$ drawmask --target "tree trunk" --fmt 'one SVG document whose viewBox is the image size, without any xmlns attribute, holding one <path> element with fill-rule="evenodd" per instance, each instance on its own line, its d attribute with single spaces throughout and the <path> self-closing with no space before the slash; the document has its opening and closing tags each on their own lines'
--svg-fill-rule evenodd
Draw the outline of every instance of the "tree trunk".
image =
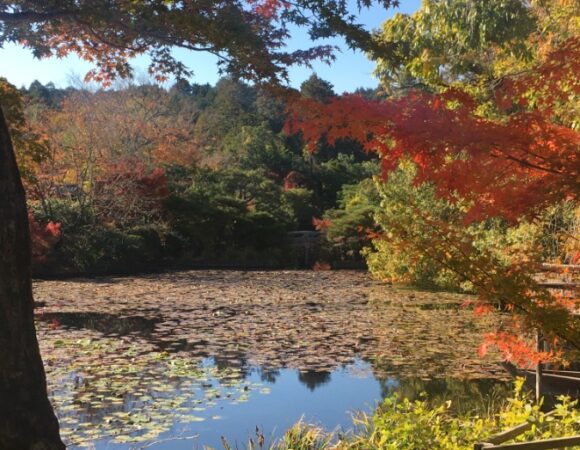
<svg viewBox="0 0 580 450">
<path fill-rule="evenodd" d="M 0 107 L 0 450 L 60 450 L 65 448 L 59 436 L 59 425 L 47 395 L 46 380 L 34 325 L 31 277 L 31 248 L 25 195 L 6 122 Z"/>
</svg>

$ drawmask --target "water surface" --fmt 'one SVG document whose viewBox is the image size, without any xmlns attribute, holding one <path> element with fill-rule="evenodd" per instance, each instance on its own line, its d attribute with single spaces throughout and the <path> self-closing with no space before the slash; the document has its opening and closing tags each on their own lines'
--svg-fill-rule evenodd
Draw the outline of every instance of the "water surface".
<svg viewBox="0 0 580 450">
<path fill-rule="evenodd" d="M 470 310 L 461 307 L 465 296 L 398 289 L 378 284 L 361 272 L 286 272 L 196 271 L 134 277 L 35 282 L 35 299 L 44 306 L 37 310 L 37 323 L 51 395 L 69 448 L 124 449 L 154 448 L 185 449 L 221 446 L 221 437 L 241 446 L 259 429 L 268 441 L 280 437 L 284 430 L 302 418 L 330 430 L 351 428 L 351 415 L 357 411 L 370 412 L 384 396 L 394 392 L 416 398 L 424 391 L 436 398 L 451 398 L 457 409 L 483 408 L 500 394 L 505 377 L 493 354 L 480 360 L 475 351 L 483 333 L 494 325 L 495 317 L 476 318 Z"/>
</svg>

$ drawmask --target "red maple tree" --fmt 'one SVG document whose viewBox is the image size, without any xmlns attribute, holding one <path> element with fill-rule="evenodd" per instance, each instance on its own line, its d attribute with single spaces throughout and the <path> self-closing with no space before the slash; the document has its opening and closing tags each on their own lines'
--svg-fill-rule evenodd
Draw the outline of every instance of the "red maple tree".
<svg viewBox="0 0 580 450">
<path fill-rule="evenodd" d="M 562 123 L 562 105 L 569 97 L 580 95 L 580 38 L 573 37 L 556 48 L 534 69 L 502 78 L 496 82 L 491 101 L 497 114 L 490 117 L 478 113 L 479 102 L 466 90 L 450 87 L 434 93 L 414 89 L 402 96 L 384 100 L 371 100 L 359 95 L 342 95 L 322 104 L 309 99 L 297 99 L 291 107 L 292 117 L 287 126 L 287 132 L 301 132 L 312 148 L 322 139 L 333 145 L 338 139 L 353 138 L 362 143 L 366 149 L 380 153 L 384 180 L 404 161 L 412 161 L 416 167 L 415 184 L 430 183 L 435 186 L 437 195 L 452 203 L 464 205 L 463 226 L 495 217 L 500 217 L 512 222 L 536 217 L 547 206 L 563 201 L 577 201 L 580 193 L 580 132 Z M 514 261 L 503 267 L 490 252 L 476 248 L 458 227 L 433 218 L 418 209 L 414 212 L 427 234 L 418 233 L 403 224 L 390 223 L 390 231 L 396 233 L 400 240 L 473 284 L 478 293 L 480 304 L 494 305 L 500 302 L 516 313 L 521 329 L 539 328 L 554 345 L 566 343 L 567 348 L 580 349 L 580 328 L 573 313 L 579 304 L 575 298 L 563 300 L 549 292 L 537 282 L 534 275 L 540 270 L 541 258 Z M 501 331 L 486 337 L 486 344 L 496 344 L 506 357 L 519 362 L 546 359 L 548 355 L 532 353 L 515 334 Z"/>
</svg>

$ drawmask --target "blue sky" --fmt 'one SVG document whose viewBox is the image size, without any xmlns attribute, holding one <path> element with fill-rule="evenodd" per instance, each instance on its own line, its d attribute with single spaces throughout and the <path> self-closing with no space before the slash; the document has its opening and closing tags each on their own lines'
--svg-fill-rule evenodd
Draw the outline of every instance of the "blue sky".
<svg viewBox="0 0 580 450">
<path fill-rule="evenodd" d="M 35 59 L 29 50 L 23 49 L 15 45 L 6 45 L 0 52 L 0 75 L 17 86 L 27 86 L 36 79 L 44 83 L 52 82 L 60 88 L 70 84 L 71 79 L 80 78 L 91 68 L 90 64 L 80 60 L 75 56 L 70 56 L 64 59 L 53 58 L 42 60 Z M 359 87 L 374 87 L 378 82 L 371 76 L 375 65 L 366 58 L 364 54 L 347 49 L 340 39 L 321 42 L 338 45 L 341 49 L 336 61 L 330 66 L 315 62 L 313 70 L 303 67 L 291 67 L 290 72 L 290 82 L 292 86 L 297 87 L 314 72 L 334 85 L 337 92 L 351 91 Z M 214 84 L 218 78 L 216 59 L 212 54 L 175 50 L 175 55 L 194 71 L 193 82 Z M 361 11 L 360 20 L 369 28 L 377 28 L 387 18 L 398 12 L 412 13 L 420 7 L 421 0 L 402 0 L 400 8 L 387 10 L 377 7 Z M 289 45 L 293 48 L 304 48 L 312 45 L 305 32 L 301 31 L 295 34 Z M 147 58 L 139 58 L 134 61 L 135 73 L 145 73 Z"/>
</svg>

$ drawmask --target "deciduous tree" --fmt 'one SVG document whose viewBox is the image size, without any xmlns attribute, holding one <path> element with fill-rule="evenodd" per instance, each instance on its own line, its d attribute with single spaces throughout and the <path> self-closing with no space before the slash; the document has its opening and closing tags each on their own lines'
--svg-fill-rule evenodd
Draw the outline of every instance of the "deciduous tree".
<svg viewBox="0 0 580 450">
<path fill-rule="evenodd" d="M 330 142 L 349 137 L 363 143 L 366 149 L 380 153 L 385 180 L 401 163 L 412 162 L 416 169 L 414 184 L 432 184 L 438 197 L 458 206 L 463 219 L 453 222 L 442 220 L 422 209 L 411 195 L 403 200 L 413 220 L 388 223 L 387 230 L 407 254 L 415 252 L 471 282 L 478 291 L 481 305 L 507 304 L 522 321 L 523 329 L 539 328 L 561 350 L 566 345 L 576 353 L 580 347 L 580 326 L 571 311 L 578 305 L 573 299 L 555 296 L 539 285 L 534 277 L 542 262 L 540 252 L 528 251 L 513 257 L 507 265 L 489 249 L 477 247 L 466 225 L 499 217 L 512 223 L 537 218 L 545 208 L 563 201 L 577 202 L 580 194 L 580 135 L 578 131 L 578 100 L 580 93 L 580 40 L 572 2 L 477 1 L 467 2 L 458 0 L 447 2 L 429 1 L 413 16 L 399 15 L 387 22 L 375 38 L 383 41 L 390 52 L 377 54 L 378 72 L 392 97 L 385 101 L 368 99 L 358 95 L 343 96 L 324 103 L 300 101 L 290 130 L 300 129 L 313 148 L 322 137 Z M 523 341 L 500 333 L 496 342 L 509 358 L 538 360 L 547 357 L 524 350 Z"/>
</svg>

